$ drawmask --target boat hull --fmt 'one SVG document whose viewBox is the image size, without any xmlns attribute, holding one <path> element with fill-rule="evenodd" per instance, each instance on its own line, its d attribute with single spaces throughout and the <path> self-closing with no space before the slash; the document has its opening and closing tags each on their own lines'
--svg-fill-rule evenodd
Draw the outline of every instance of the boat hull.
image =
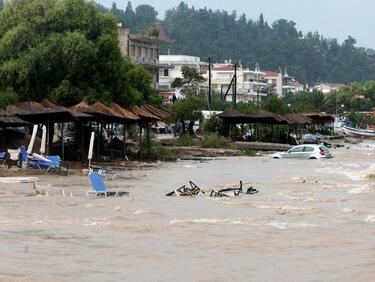
<svg viewBox="0 0 375 282">
<path fill-rule="evenodd" d="M 355 137 L 370 138 L 375 138 L 375 131 L 371 130 L 367 130 L 352 128 L 347 126 L 343 126 L 343 130 L 346 135 Z"/>
</svg>

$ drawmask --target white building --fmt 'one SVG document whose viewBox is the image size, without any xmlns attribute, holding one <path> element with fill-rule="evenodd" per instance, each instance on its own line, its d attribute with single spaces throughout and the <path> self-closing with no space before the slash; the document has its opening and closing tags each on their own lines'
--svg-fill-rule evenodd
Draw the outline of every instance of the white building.
<svg viewBox="0 0 375 282">
<path fill-rule="evenodd" d="M 312 91 L 314 90 L 322 92 L 324 94 L 328 94 L 332 92 L 333 91 L 337 91 L 341 88 L 345 87 L 345 85 L 341 84 L 334 84 L 326 83 L 322 83 L 318 85 L 316 85 L 310 90 Z"/>
<path fill-rule="evenodd" d="M 301 84 L 294 78 L 288 75 L 286 69 L 284 74 L 282 74 L 281 70 L 279 73 L 271 71 L 266 71 L 265 74 L 265 79 L 272 93 L 276 94 L 279 97 L 284 97 L 286 94 L 291 93 L 296 93 L 304 90 L 304 86 Z"/>
<path fill-rule="evenodd" d="M 159 62 L 163 65 L 167 66 L 169 68 L 161 68 L 159 71 L 159 90 L 166 93 L 175 94 L 177 98 L 180 94 L 180 90 L 177 89 L 173 92 L 171 85 L 176 78 L 182 78 L 182 70 L 181 72 L 183 66 L 188 66 L 194 68 L 200 72 L 202 66 L 208 65 L 208 63 L 202 62 L 199 57 L 184 55 L 159 55 Z"/>
<path fill-rule="evenodd" d="M 267 84 L 264 77 L 265 73 L 261 71 L 258 64 L 255 69 L 256 70 L 244 69 L 241 67 L 243 66 L 237 67 L 237 89 L 236 102 L 260 102 L 262 98 L 267 96 L 265 91 Z M 227 94 L 227 91 L 235 74 L 235 67 L 231 64 L 226 63 L 224 64 L 214 64 L 211 70 L 211 78 L 212 90 L 215 95 L 220 95 L 223 99 L 226 95 L 226 101 L 232 101 L 234 97 L 233 96 L 233 85 Z M 207 80 L 207 86 L 208 84 L 208 70 L 203 75 Z"/>
</svg>

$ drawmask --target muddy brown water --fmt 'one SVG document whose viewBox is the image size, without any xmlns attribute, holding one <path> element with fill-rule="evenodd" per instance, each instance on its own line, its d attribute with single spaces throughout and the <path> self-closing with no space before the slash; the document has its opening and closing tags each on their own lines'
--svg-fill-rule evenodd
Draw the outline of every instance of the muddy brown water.
<svg viewBox="0 0 375 282">
<path fill-rule="evenodd" d="M 38 189 L 48 191 L 48 196 L 27 196 L 33 191 L 30 184 L 0 184 L 0 281 L 208 281 L 375 281 L 375 143 L 369 142 L 333 150 L 336 158 L 327 160 L 272 160 L 270 156 L 225 158 L 204 162 L 185 161 L 174 163 L 163 163 L 154 169 L 121 173 L 120 178 L 106 183 L 111 188 L 130 191 L 130 197 L 107 199 L 87 198 L 86 193 L 90 188 L 87 177 L 79 176 L 67 177 L 39 176 Z M 213 199 L 206 197 L 184 198 L 167 198 L 163 194 L 188 183 L 189 179 L 206 189 L 236 184 L 242 180 L 260 190 L 260 194 L 227 199 Z M 59 195 L 62 189 L 73 194 L 72 198 Z"/>
</svg>

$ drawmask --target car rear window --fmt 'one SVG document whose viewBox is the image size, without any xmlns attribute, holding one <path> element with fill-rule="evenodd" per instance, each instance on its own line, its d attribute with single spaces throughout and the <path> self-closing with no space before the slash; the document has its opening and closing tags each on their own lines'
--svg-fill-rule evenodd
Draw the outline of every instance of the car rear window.
<svg viewBox="0 0 375 282">
<path fill-rule="evenodd" d="M 319 149 L 323 151 L 329 151 L 329 148 L 325 146 L 321 146 Z"/>
</svg>

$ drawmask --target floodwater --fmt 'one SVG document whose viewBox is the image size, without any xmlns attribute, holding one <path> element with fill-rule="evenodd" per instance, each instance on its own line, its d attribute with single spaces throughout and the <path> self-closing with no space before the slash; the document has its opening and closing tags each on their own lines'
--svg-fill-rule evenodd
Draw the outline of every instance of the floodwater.
<svg viewBox="0 0 375 282">
<path fill-rule="evenodd" d="M 0 281 L 228 281 L 375 281 L 375 143 L 368 143 L 332 150 L 336 158 L 327 160 L 273 160 L 268 156 L 217 159 L 205 162 L 183 161 L 175 163 L 164 163 L 153 169 L 122 173 L 120 178 L 106 183 L 110 188 L 130 190 L 130 197 L 106 199 L 87 198 L 86 193 L 89 188 L 88 178 L 81 176 L 67 177 L 45 176 L 39 177 L 38 189 L 48 190 L 48 196 L 25 196 L 33 190 L 30 184 L 0 185 Z M 239 183 L 240 179 L 259 190 L 260 194 L 227 199 L 212 199 L 207 197 L 183 198 L 168 198 L 163 194 L 188 183 L 189 179 L 205 189 Z M 67 196 L 72 191 L 73 197 L 62 197 L 59 192 L 63 188 Z"/>
</svg>

